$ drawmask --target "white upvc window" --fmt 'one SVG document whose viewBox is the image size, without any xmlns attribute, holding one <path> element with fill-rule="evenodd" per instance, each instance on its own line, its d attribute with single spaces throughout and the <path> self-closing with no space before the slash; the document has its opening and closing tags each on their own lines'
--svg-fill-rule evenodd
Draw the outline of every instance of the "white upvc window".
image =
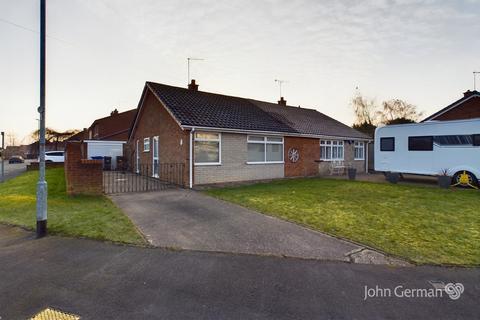
<svg viewBox="0 0 480 320">
<path fill-rule="evenodd" d="M 143 151 L 145 152 L 149 152 L 150 150 L 150 138 L 144 138 L 143 143 Z"/>
<path fill-rule="evenodd" d="M 247 136 L 247 147 L 248 151 L 247 160 L 247 164 L 283 163 L 284 146 L 284 142 L 283 137 L 255 136 Z"/>
<path fill-rule="evenodd" d="M 321 140 L 320 143 L 320 159 L 322 160 L 329 161 L 333 161 L 344 160 L 344 141 L 338 140 Z"/>
<path fill-rule="evenodd" d="M 201 132 L 195 132 L 194 137 L 194 155 L 195 165 L 221 165 L 221 133 Z"/>
<path fill-rule="evenodd" d="M 355 141 L 354 144 L 354 160 L 365 160 L 365 143 L 360 141 Z"/>
</svg>

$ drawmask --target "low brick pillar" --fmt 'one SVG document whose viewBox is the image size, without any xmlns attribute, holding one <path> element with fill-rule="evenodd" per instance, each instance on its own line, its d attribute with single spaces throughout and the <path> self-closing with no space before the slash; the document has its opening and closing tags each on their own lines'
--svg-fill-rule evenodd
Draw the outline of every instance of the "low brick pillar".
<svg viewBox="0 0 480 320">
<path fill-rule="evenodd" d="M 89 195 L 98 195 L 103 193 L 103 173 L 102 169 L 103 165 L 102 160 L 86 160 L 86 145 L 82 142 L 73 141 L 67 143 L 65 151 L 65 173 L 67 194 L 72 195 L 86 194 Z"/>
</svg>

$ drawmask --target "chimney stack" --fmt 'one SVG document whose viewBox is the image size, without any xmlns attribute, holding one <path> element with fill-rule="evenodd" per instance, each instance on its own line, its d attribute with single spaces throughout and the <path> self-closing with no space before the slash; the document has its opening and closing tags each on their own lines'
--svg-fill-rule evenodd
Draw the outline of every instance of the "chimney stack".
<svg viewBox="0 0 480 320">
<path fill-rule="evenodd" d="M 113 116 L 113 115 L 117 115 L 119 113 L 117 109 L 114 109 L 111 113 L 110 115 Z"/>
<path fill-rule="evenodd" d="M 283 98 L 282 96 L 278 102 L 278 104 L 282 106 L 286 106 L 287 104 L 286 100 L 284 100 L 284 96 Z"/>
<path fill-rule="evenodd" d="M 190 84 L 188 84 L 188 89 L 194 91 L 198 91 L 198 89 L 199 85 L 197 84 L 196 84 L 194 79 L 192 79 Z"/>
<path fill-rule="evenodd" d="M 465 92 L 464 91 L 464 96 L 465 98 L 471 96 L 475 94 L 479 94 L 479 92 L 475 90 L 472 91 L 468 90 Z"/>
</svg>

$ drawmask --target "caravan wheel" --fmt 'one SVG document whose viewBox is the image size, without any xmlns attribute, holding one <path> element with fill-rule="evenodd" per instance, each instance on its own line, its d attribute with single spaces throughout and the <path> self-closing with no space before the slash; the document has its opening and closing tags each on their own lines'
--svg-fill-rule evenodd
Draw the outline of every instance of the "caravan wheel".
<svg viewBox="0 0 480 320">
<path fill-rule="evenodd" d="M 456 173 L 453 178 L 454 184 L 457 184 L 464 187 L 468 187 L 469 185 L 478 186 L 478 181 L 474 174 L 470 173 L 472 172 L 465 171 L 465 174 L 468 176 L 468 184 L 461 181 L 461 177 L 464 172 L 464 171 L 460 171 Z"/>
</svg>

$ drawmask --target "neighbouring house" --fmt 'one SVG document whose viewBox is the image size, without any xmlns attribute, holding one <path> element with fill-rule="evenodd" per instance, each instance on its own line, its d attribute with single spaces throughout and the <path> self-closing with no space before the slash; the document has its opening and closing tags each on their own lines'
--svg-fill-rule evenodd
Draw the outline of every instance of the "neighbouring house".
<svg viewBox="0 0 480 320">
<path fill-rule="evenodd" d="M 12 157 L 13 156 L 20 156 L 24 158 L 27 158 L 28 152 L 28 145 L 21 145 L 19 146 L 6 146 L 5 149 L 2 154 L 5 159 L 8 159 Z"/>
<path fill-rule="evenodd" d="M 87 139 L 88 139 L 88 130 L 89 129 L 85 128 L 81 131 L 80 131 L 74 135 L 67 139 L 67 141 L 83 141 Z"/>
<path fill-rule="evenodd" d="M 421 121 L 421 122 L 432 121 L 439 121 L 458 120 L 467 119 L 480 118 L 480 92 L 475 90 L 471 91 L 467 90 L 462 98 L 456 101 L 444 108 L 433 114 Z"/>
<path fill-rule="evenodd" d="M 111 112 L 110 116 L 98 119 L 94 121 L 88 130 L 88 136 L 84 139 L 93 140 L 123 141 L 127 141 L 130 128 L 133 121 L 136 113 L 136 109 L 129 110 L 124 112 L 120 112 L 116 109 Z"/>
<path fill-rule="evenodd" d="M 116 109 L 110 113 L 110 116 L 95 120 L 89 128 L 85 129 L 68 140 L 71 141 L 84 141 L 87 146 L 87 159 L 101 158 L 108 159 L 104 161 L 109 165 L 104 166 L 113 169 L 117 169 L 117 162 L 121 161 L 123 163 L 122 159 L 124 154 L 123 147 L 128 138 L 128 134 L 136 113 L 136 109 L 129 110 L 124 112 L 120 112 Z"/>
<path fill-rule="evenodd" d="M 357 168 L 359 172 L 364 172 L 366 167 L 367 143 L 371 138 L 313 109 L 288 106 L 282 96 L 278 104 L 199 91 L 197 83 L 193 80 L 186 89 L 152 82 L 146 82 L 129 135 L 128 144 L 129 157 L 134 171 L 144 170 L 142 164 L 150 164 L 147 174 L 161 178 L 168 164 L 180 164 L 184 165 L 183 178 L 184 186 L 193 187 L 199 185 L 240 181 L 263 180 L 291 177 L 313 176 L 328 173 L 333 163 Z"/>
</svg>

